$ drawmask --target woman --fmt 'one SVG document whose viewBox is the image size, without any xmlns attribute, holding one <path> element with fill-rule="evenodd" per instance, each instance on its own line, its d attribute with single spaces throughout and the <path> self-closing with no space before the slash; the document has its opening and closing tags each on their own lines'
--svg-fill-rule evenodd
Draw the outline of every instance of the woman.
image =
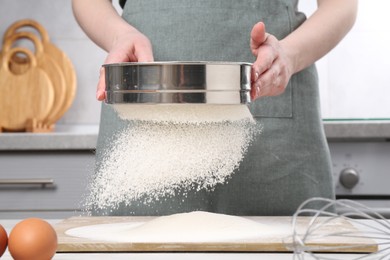
<svg viewBox="0 0 390 260">
<path fill-rule="evenodd" d="M 140 204 L 113 214 L 161 215 L 194 210 L 202 210 L 239 215 L 291 215 L 303 201 L 311 197 L 321 197 L 334 198 L 334 194 L 329 153 L 321 122 L 317 74 L 313 63 L 332 49 L 349 31 L 355 20 L 357 9 L 357 0 L 318 0 L 318 10 L 308 19 L 297 11 L 297 0 L 131 0 L 125 4 L 122 17 L 118 15 L 108 0 L 73 0 L 74 13 L 80 25 L 93 41 L 108 52 L 106 63 L 124 62 L 175 61 L 230 61 L 253 62 L 253 80 L 251 94 L 254 101 L 250 106 L 251 113 L 263 127 L 263 131 L 253 142 L 240 167 L 227 184 L 217 186 L 213 192 L 191 191 L 182 204 L 180 195 L 148 206 Z M 114 130 L 126 126 L 109 107 L 103 104 L 99 139 L 97 149 L 97 162 L 102 161 L 104 148 L 108 146 L 107 140 Z M 97 92 L 97 100 L 104 100 L 104 76 L 102 70 Z"/>
</svg>

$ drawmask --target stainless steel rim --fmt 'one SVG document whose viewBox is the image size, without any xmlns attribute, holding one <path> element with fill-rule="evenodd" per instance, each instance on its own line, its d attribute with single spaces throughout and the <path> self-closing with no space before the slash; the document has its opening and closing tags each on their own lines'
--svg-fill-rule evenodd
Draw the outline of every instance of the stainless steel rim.
<svg viewBox="0 0 390 260">
<path fill-rule="evenodd" d="M 227 62 L 151 62 L 149 63 L 123 63 L 107 64 L 103 65 L 105 69 L 106 81 L 106 98 L 105 102 L 109 104 L 135 103 L 158 104 L 183 104 L 187 103 L 198 104 L 246 104 L 250 102 L 251 63 Z"/>
</svg>

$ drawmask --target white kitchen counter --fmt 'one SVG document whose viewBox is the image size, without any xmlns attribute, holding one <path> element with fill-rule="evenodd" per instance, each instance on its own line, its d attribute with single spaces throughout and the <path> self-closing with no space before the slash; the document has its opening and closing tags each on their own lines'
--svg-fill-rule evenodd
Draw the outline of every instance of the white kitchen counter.
<svg viewBox="0 0 390 260">
<path fill-rule="evenodd" d="M 0 133 L 0 151 L 12 151 L 31 150 L 29 151 L 38 150 L 94 150 L 96 147 L 99 125 L 56 125 L 54 131 L 49 133 L 28 133 L 24 132 L 20 133 L 14 133 L 10 132 L 4 133 Z"/>
<path fill-rule="evenodd" d="M 82 259 L 105 260 L 109 259 L 118 260 L 124 259 L 141 260 L 157 259 L 158 260 L 173 260 L 177 259 L 184 260 L 200 260 L 198 259 L 206 260 L 210 259 L 215 260 L 256 260 L 262 259 L 269 260 L 267 259 L 278 260 L 290 260 L 294 258 L 293 253 L 181 253 L 142 253 L 138 252 L 136 253 L 57 253 L 53 259 L 56 260 L 67 260 Z M 363 256 L 362 254 L 326 254 L 327 259 L 334 259 L 347 260 L 356 259 Z M 12 228 L 20 220 L 0 219 L 0 224 L 6 229 L 9 235 Z M 12 258 L 7 250 L 1 259 L 4 260 L 12 260 Z M 49 223 L 54 224 L 59 222 L 62 220 L 48 220 Z M 315 259 L 310 257 L 305 256 L 304 260 Z M 372 220 L 369 225 L 373 225 Z M 366 222 L 370 220 L 362 220 Z"/>
<path fill-rule="evenodd" d="M 91 150 L 95 149 L 98 135 L 99 125 L 56 125 L 54 132 L 50 133 L 0 133 L 0 151 L 40 150 Z M 351 139 L 386 139 L 390 138 L 390 120 L 324 120 L 324 127 L 325 133 L 328 140 Z"/>
</svg>

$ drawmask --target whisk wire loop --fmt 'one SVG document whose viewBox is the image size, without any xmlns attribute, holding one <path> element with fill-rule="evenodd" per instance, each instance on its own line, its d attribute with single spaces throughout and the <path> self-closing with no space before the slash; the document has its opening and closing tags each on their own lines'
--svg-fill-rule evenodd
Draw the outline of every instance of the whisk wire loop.
<svg viewBox="0 0 390 260">
<path fill-rule="evenodd" d="M 304 260 L 306 255 L 310 259 L 329 260 L 333 260 L 337 259 L 334 254 L 325 254 L 323 253 L 348 252 L 354 252 L 359 254 L 354 254 L 351 259 L 390 259 L 390 222 L 379 213 L 366 206 L 355 201 L 343 199 L 341 200 L 335 200 L 324 198 L 310 198 L 300 205 L 292 218 L 292 244 L 286 245 L 291 247 L 294 252 L 294 259 Z M 342 239 L 345 243 L 331 243 L 324 245 L 317 242 L 327 240 L 336 237 Z M 303 230 L 298 228 L 302 217 L 310 218 Z M 355 228 L 343 230 L 340 225 L 341 222 L 348 222 Z M 378 249 L 373 252 L 368 251 L 367 247 L 374 248 Z M 344 213 L 336 213 L 335 208 L 339 211 Z M 365 243 L 362 243 L 363 239 Z M 354 243 L 349 242 L 354 241 Z"/>
</svg>

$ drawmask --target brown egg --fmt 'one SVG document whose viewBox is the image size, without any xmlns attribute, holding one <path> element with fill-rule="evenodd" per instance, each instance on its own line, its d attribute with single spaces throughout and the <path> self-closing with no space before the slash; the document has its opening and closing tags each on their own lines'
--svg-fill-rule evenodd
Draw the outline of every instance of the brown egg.
<svg viewBox="0 0 390 260">
<path fill-rule="evenodd" d="M 30 218 L 24 220 L 20 222 L 14 227 L 10 233 L 8 243 L 8 248 L 10 253 L 15 260 L 47 260 L 51 259 L 54 255 L 56 251 L 57 247 L 57 236 L 55 231 L 51 225 L 45 221 L 41 219 L 35 218 Z"/>
<path fill-rule="evenodd" d="M 6 230 L 0 225 L 0 257 L 2 256 L 6 249 L 7 248 L 8 238 Z"/>
</svg>

